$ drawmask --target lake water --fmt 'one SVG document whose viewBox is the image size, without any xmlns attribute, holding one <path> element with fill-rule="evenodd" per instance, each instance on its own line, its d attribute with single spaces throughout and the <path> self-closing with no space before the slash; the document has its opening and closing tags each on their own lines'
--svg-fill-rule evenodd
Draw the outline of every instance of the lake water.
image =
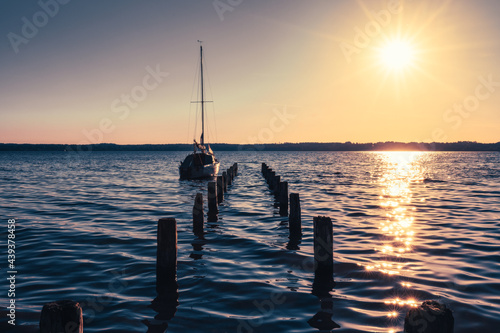
<svg viewBox="0 0 500 333">
<path fill-rule="evenodd" d="M 238 162 L 239 173 L 220 208 L 219 221 L 206 224 L 204 240 L 192 234 L 192 207 L 197 191 L 206 195 L 207 181 L 179 181 L 177 167 L 185 152 L 97 152 L 75 158 L 68 154 L 55 152 L 0 153 L 0 206 L 2 219 L 0 271 L 1 332 L 35 332 L 43 304 L 54 300 L 73 299 L 84 305 L 84 332 L 148 332 L 163 332 L 159 327 L 168 323 L 168 332 L 316 332 L 312 319 L 318 313 L 332 313 L 331 320 L 339 326 L 334 332 L 402 332 L 405 313 L 412 307 L 428 299 L 438 300 L 452 309 L 455 319 L 455 332 L 500 332 L 500 153 L 334 152 L 220 152 L 221 171 Z M 161 319 L 170 316 L 152 309 L 151 303 L 155 296 L 155 273 L 157 220 L 162 217 L 176 217 L 178 226 L 178 270 L 179 304 L 173 317 L 165 324 Z M 312 219 L 320 214 L 332 217 L 334 229 L 335 286 L 326 297 L 313 293 L 312 250 Z M 274 200 L 260 172 L 261 162 L 265 162 L 287 181 L 291 192 L 301 193 L 303 236 L 299 244 L 289 242 L 287 218 L 279 216 Z M 15 329 L 9 328 L 4 306 L 7 302 L 7 219 L 16 218 L 16 287 L 17 325 Z"/>
</svg>

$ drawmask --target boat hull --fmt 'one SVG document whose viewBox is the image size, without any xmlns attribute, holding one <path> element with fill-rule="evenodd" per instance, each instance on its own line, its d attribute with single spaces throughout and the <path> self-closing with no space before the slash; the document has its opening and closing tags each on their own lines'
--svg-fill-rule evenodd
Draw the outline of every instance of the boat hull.
<svg viewBox="0 0 500 333">
<path fill-rule="evenodd" d="M 179 167 L 180 179 L 195 179 L 212 178 L 218 175 L 220 163 L 216 162 L 217 163 L 203 165 L 199 166 Z"/>
</svg>

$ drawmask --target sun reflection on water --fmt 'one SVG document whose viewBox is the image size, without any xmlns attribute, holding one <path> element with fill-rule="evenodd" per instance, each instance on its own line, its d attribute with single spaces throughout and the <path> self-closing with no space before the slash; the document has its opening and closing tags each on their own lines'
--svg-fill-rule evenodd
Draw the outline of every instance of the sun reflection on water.
<svg viewBox="0 0 500 333">
<path fill-rule="evenodd" d="M 378 157 L 382 160 L 380 174 L 376 182 L 380 187 L 379 204 L 385 211 L 385 216 L 378 226 L 381 236 L 381 244 L 375 248 L 380 256 L 378 261 L 366 266 L 366 270 L 371 271 L 375 270 L 391 276 L 399 276 L 405 268 L 404 256 L 411 252 L 415 237 L 414 225 L 415 221 L 414 213 L 415 209 L 412 205 L 413 197 L 412 184 L 423 181 L 424 175 L 422 168 L 421 158 L 426 153 L 420 152 L 380 152 Z M 418 305 L 418 301 L 407 294 L 406 298 L 392 297 L 383 301 L 389 308 L 386 316 L 392 320 L 398 319 L 402 308 L 408 309 Z M 410 288 L 411 284 L 407 282 L 399 282 L 403 288 Z"/>
<path fill-rule="evenodd" d="M 423 153 L 419 152 L 384 152 L 380 156 L 383 161 L 383 173 L 378 182 L 381 187 L 381 193 L 379 197 L 380 202 L 380 206 L 386 210 L 385 221 L 381 222 L 379 228 L 382 234 L 385 239 L 384 244 L 377 249 L 385 259 L 374 266 L 381 272 L 391 275 L 399 274 L 404 267 L 398 260 L 406 253 L 411 251 L 414 238 L 414 231 L 412 228 L 414 221 L 412 202 L 412 195 L 411 184 L 415 182 L 423 180 L 423 173 L 418 162 Z M 394 264 L 395 260 L 399 264 Z"/>
</svg>

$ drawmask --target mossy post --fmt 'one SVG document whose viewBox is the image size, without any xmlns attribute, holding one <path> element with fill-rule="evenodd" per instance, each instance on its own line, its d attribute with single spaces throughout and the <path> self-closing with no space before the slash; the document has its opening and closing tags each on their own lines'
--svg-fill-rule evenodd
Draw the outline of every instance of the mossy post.
<svg viewBox="0 0 500 333">
<path fill-rule="evenodd" d="M 404 330 L 405 333 L 453 333 L 454 329 L 454 318 L 452 312 L 445 305 L 433 300 L 426 300 L 418 307 L 410 309 L 405 317 Z"/>
<path fill-rule="evenodd" d="M 63 300 L 44 304 L 42 309 L 39 326 L 41 333 L 67 332 L 76 333 L 83 333 L 83 318 L 82 309 L 79 303 L 71 300 Z"/>
</svg>

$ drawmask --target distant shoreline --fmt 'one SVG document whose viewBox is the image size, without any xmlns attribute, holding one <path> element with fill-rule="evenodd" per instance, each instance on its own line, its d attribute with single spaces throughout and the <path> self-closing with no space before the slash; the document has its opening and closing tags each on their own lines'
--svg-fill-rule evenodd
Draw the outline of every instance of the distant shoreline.
<svg viewBox="0 0 500 333">
<path fill-rule="evenodd" d="M 415 143 L 389 142 L 367 143 L 289 143 L 267 144 L 212 144 L 211 147 L 214 151 L 500 151 L 500 142 L 494 143 L 482 143 L 463 141 L 462 142 L 446 143 Z M 193 144 L 144 144 L 128 145 L 108 144 L 108 143 L 93 145 L 39 144 L 22 144 L 0 143 L 0 151 L 61 151 L 78 152 L 101 151 L 188 151 L 192 150 Z"/>
</svg>

